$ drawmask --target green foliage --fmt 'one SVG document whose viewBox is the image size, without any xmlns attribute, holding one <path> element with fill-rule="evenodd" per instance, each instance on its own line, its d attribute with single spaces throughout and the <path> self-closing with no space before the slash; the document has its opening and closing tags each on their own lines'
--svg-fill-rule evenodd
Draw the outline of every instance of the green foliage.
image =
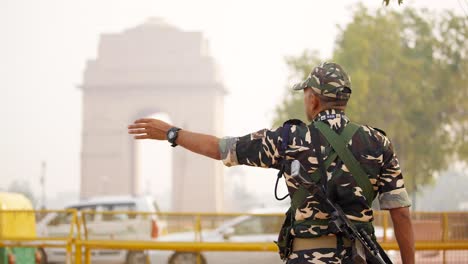
<svg viewBox="0 0 468 264">
<path fill-rule="evenodd" d="M 293 92 L 289 88 L 285 93 L 284 100 L 276 108 L 274 121 L 273 122 L 276 127 L 280 126 L 284 121 L 293 117 L 298 119 L 305 120 L 306 118 L 305 113 L 303 108 L 302 97 L 302 92 Z M 314 66 L 320 63 L 320 58 L 318 52 L 314 51 L 304 51 L 300 56 L 296 57 L 287 57 L 286 62 L 291 72 L 290 80 L 299 81 L 304 80 L 311 71 Z"/>
<path fill-rule="evenodd" d="M 389 5 L 390 1 L 391 0 L 383 0 L 383 1 L 385 5 Z M 399 5 L 403 3 L 403 0 L 398 0 L 398 3 Z"/>
<path fill-rule="evenodd" d="M 402 13 L 384 10 L 372 12 L 360 5 L 355 11 L 352 22 L 339 31 L 332 60 L 341 64 L 352 78 L 353 93 L 347 107 L 347 113 L 353 121 L 384 129 L 392 140 L 399 156 L 409 189 L 414 189 L 413 181 L 417 184 L 425 184 L 430 182 L 435 172 L 445 169 L 453 158 L 464 159 L 468 158 L 468 136 L 466 132 L 468 128 L 467 102 L 468 90 L 468 18 L 458 16 L 450 12 L 439 14 L 430 13 L 426 10 L 405 9 Z M 274 124 L 278 125 L 290 118 L 304 118 L 302 93 L 288 96 L 278 108 Z M 311 67 L 317 64 L 318 57 L 316 53 L 306 52 L 300 56 L 286 59 L 294 75 L 303 78 L 308 75 Z"/>
</svg>

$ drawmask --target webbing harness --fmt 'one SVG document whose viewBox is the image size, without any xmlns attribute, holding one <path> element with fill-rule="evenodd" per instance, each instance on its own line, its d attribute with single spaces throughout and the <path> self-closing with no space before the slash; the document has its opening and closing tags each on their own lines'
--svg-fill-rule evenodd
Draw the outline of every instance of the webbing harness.
<svg viewBox="0 0 468 264">
<path fill-rule="evenodd" d="M 320 184 L 325 192 L 327 191 L 326 185 L 328 184 L 326 170 L 338 157 L 352 174 L 358 186 L 363 190 L 363 194 L 370 208 L 375 195 L 374 194 L 372 185 L 367 175 L 347 147 L 348 143 L 359 128 L 359 125 L 352 123 L 348 123 L 339 136 L 327 125 L 321 122 L 315 122 L 310 130 L 312 143 L 315 149 L 319 168 L 310 174 L 306 173 L 303 176 L 307 177 L 309 181 L 317 183 L 321 180 Z M 329 219 L 295 220 L 295 214 L 297 210 L 307 199 L 310 194 L 308 190 L 299 184 L 298 188 L 291 197 L 291 205 L 286 213 L 286 217 L 282 226 L 276 243 L 278 246 L 280 255 L 283 260 L 287 259 L 292 251 L 294 237 L 298 237 L 309 238 L 318 236 L 307 232 L 299 234 L 294 232 L 295 228 L 302 225 L 308 227 L 314 225 L 325 226 L 329 225 Z M 278 180 L 281 178 L 286 167 L 290 161 L 286 159 L 286 152 L 289 142 L 289 135 L 291 126 L 299 120 L 288 120 L 283 126 L 283 130 L 281 136 L 281 143 L 279 147 L 279 153 L 282 158 L 280 161 L 281 167 L 275 187 L 275 196 L 278 200 L 288 197 L 278 198 L 277 191 Z M 320 133 L 324 136 L 332 148 L 325 162 L 322 158 L 321 147 L 319 140 Z M 359 222 L 351 220 L 357 229 L 365 229 L 375 240 L 374 229 L 371 222 Z M 344 245 L 343 240 L 343 234 L 336 234 L 337 238 L 337 246 L 336 251 L 338 255 L 341 252 Z M 326 232 L 333 232 L 327 229 Z"/>
<path fill-rule="evenodd" d="M 337 134 L 328 126 L 322 122 L 316 122 L 315 127 L 322 133 L 343 162 L 351 173 L 357 184 L 363 190 L 363 194 L 367 201 L 369 206 L 370 207 L 374 198 L 375 198 L 375 194 L 373 191 L 373 187 L 368 177 L 368 175 L 361 166 L 347 146 L 348 143 L 354 134 L 359 128 L 358 124 L 352 123 L 348 123 L 343 132 L 343 136 Z M 350 138 L 346 137 L 350 135 Z"/>
<path fill-rule="evenodd" d="M 358 186 L 363 190 L 363 194 L 369 206 L 370 207 L 375 196 L 373 190 L 372 184 L 370 182 L 366 172 L 362 168 L 347 146 L 348 143 L 359 128 L 359 125 L 350 122 L 346 126 L 341 134 L 335 133 L 329 126 L 322 122 L 315 122 L 314 126 L 326 139 L 332 148 L 331 152 L 327 158 L 323 163 L 325 170 L 326 170 L 338 156 L 353 176 Z M 310 194 L 304 187 L 299 186 L 298 189 L 291 198 L 291 209 L 294 212 L 301 206 Z M 328 219 L 312 219 L 310 220 L 306 220 L 294 221 L 294 226 L 299 225 L 328 225 Z M 314 182 L 319 182 L 321 178 L 321 170 L 317 169 L 313 173 L 308 175 L 309 179 Z M 367 225 L 372 225 L 369 223 L 356 222 L 356 223 Z"/>
</svg>

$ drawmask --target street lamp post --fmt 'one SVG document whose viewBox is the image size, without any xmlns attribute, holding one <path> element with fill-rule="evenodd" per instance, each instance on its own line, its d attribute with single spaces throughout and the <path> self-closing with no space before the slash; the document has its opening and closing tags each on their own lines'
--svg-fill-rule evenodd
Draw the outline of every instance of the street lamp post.
<svg viewBox="0 0 468 264">
<path fill-rule="evenodd" d="M 42 161 L 41 166 L 41 174 L 40 178 L 41 192 L 41 209 L 45 209 L 46 207 L 46 200 L 45 187 L 46 169 L 46 162 L 44 161 Z"/>
</svg>

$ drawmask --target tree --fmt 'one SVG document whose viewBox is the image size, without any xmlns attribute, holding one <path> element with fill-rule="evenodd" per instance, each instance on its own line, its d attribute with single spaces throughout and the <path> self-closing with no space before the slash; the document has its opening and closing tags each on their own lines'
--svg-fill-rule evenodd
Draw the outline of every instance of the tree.
<svg viewBox="0 0 468 264">
<path fill-rule="evenodd" d="M 358 6 L 350 23 L 339 31 L 333 55 L 333 60 L 343 65 L 352 78 L 353 93 L 348 104 L 347 113 L 354 122 L 367 124 L 384 129 L 392 140 L 399 156 L 409 189 L 414 189 L 414 184 L 428 183 L 436 172 L 445 169 L 453 158 L 464 159 L 468 158 L 468 137 L 466 133 L 468 126 L 467 104 L 466 98 L 468 91 L 467 83 L 468 73 L 468 18 L 456 16 L 452 13 L 435 14 L 425 10 L 406 9 L 401 13 L 385 10 L 371 12 L 362 6 Z M 303 105 L 301 95 L 293 95 L 286 98 L 277 109 L 277 114 L 274 120 L 275 125 L 280 125 L 282 121 L 291 118 L 303 118 Z M 285 60 L 293 72 L 292 76 L 300 76 L 303 80 L 310 72 L 310 67 L 317 64 L 317 53 L 305 52 L 299 56 Z"/>
<path fill-rule="evenodd" d="M 389 5 L 390 1 L 391 0 L 383 0 L 383 1 L 385 5 Z M 402 4 L 403 2 L 403 0 L 398 0 L 398 4 Z"/>
<path fill-rule="evenodd" d="M 281 104 L 277 105 L 275 112 L 275 116 L 273 122 L 274 126 L 279 126 L 286 120 L 293 118 L 304 120 L 306 119 L 303 107 L 302 98 L 302 94 L 297 92 L 291 93 L 290 89 L 287 89 L 283 98 L 284 98 Z M 307 75 L 311 72 L 312 68 L 316 65 L 321 61 L 318 51 L 309 51 L 305 50 L 300 56 L 296 57 L 287 57 L 286 62 L 291 72 L 290 81 L 292 80 L 297 81 L 305 79 Z"/>
<path fill-rule="evenodd" d="M 385 5 L 386 5 L 390 4 L 390 0 L 384 0 Z M 403 0 L 398 0 L 398 4 L 400 5 L 403 4 Z"/>
</svg>

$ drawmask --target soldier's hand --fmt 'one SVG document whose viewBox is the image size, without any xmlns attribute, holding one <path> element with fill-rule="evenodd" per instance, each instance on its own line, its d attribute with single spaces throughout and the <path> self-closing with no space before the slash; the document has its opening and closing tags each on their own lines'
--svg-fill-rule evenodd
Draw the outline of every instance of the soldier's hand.
<svg viewBox="0 0 468 264">
<path fill-rule="evenodd" d="M 128 126 L 128 134 L 135 134 L 134 139 L 149 139 L 162 140 L 166 140 L 166 136 L 167 132 L 172 126 L 167 123 L 157 119 L 147 118 L 142 118 L 144 119 L 139 119 L 134 122 L 134 124 Z"/>
</svg>

